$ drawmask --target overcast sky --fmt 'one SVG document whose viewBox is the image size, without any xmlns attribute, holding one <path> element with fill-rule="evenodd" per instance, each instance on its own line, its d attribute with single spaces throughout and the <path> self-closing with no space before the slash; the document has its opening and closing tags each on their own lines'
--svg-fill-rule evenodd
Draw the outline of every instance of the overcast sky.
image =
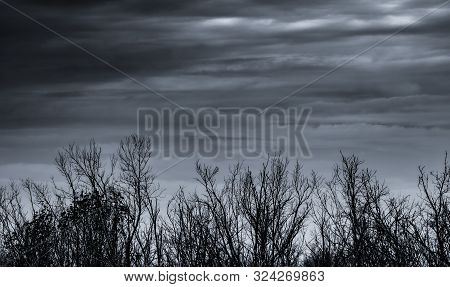
<svg viewBox="0 0 450 287">
<path fill-rule="evenodd" d="M 280 103 L 280 107 L 308 106 L 313 108 L 312 116 L 304 132 L 314 157 L 304 160 L 305 169 L 315 169 L 324 174 L 329 173 L 341 150 L 345 153 L 356 153 L 397 192 L 415 193 L 417 167 L 420 163 L 438 169 L 450 142 L 450 52 L 450 4 L 418 22 L 414 23 L 445 0 L 317 0 L 313 1 L 271 0 L 138 0 L 120 1 L 6 0 L 10 4 L 68 38 L 182 106 L 191 107 L 264 107 L 270 105 L 405 26 L 414 25 L 306 89 Z M 103 144 L 106 152 L 112 152 L 120 138 L 136 131 L 136 110 L 140 107 L 168 108 L 171 104 L 28 19 L 0 2 L 0 182 L 30 176 L 38 180 L 48 179 L 54 172 L 53 159 L 57 149 L 74 141 L 84 145 L 91 137 Z M 191 185 L 193 175 L 193 159 L 185 161 L 158 177 L 162 185 L 170 189 L 178 185 Z M 161 170 L 177 161 L 173 160 L 155 160 L 155 170 Z M 208 160 L 222 167 L 228 166 L 232 162 Z M 256 165 L 259 160 L 248 160 L 248 165 Z"/>
</svg>

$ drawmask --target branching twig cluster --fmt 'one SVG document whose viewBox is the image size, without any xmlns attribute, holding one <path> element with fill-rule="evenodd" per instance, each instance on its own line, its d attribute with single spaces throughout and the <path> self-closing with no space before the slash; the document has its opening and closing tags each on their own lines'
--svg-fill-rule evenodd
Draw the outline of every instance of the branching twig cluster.
<svg viewBox="0 0 450 287">
<path fill-rule="evenodd" d="M 314 173 L 306 176 L 299 162 L 292 165 L 278 156 L 266 161 L 257 173 L 239 164 L 232 168 L 222 185 L 217 182 L 218 168 L 196 164 L 197 179 L 201 189 L 195 193 L 188 193 L 180 188 L 169 202 L 163 215 L 160 207 L 161 193 L 150 168 L 151 146 L 148 139 L 134 135 L 126 138 L 120 144 L 117 152 L 107 161 L 103 160 L 101 148 L 93 141 L 86 147 L 70 146 L 62 150 L 56 158 L 56 165 L 66 183 L 39 184 L 29 179 L 0 188 L 0 265 L 7 266 L 450 266 L 450 169 L 446 156 L 443 169 L 438 172 L 427 172 L 424 167 L 419 167 L 418 185 L 421 196 L 414 200 L 407 197 L 391 196 L 387 187 L 377 179 L 375 172 L 363 167 L 363 163 L 355 156 L 341 156 L 341 162 L 335 166 L 332 178 L 327 180 Z"/>
</svg>

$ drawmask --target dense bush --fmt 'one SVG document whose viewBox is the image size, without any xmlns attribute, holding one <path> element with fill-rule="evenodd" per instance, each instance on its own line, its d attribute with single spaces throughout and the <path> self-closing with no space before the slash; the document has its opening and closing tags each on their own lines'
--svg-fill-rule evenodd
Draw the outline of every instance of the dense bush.
<svg viewBox="0 0 450 287">
<path fill-rule="evenodd" d="M 218 168 L 196 164 L 197 177 L 201 190 L 195 193 L 178 190 L 162 213 L 159 205 L 161 196 L 150 167 L 151 147 L 148 139 L 131 135 L 121 142 L 116 154 L 107 161 L 102 160 L 101 148 L 93 142 L 84 148 L 73 145 L 61 150 L 56 159 L 56 164 L 66 184 L 38 184 L 30 180 L 0 188 L 0 265 L 7 266 L 450 266 L 450 218 L 449 191 L 450 169 L 445 157 L 443 170 L 436 172 L 427 172 L 424 167 L 419 167 L 418 186 L 420 195 L 415 199 L 390 196 L 388 188 L 376 178 L 375 172 L 363 167 L 363 162 L 354 156 L 342 156 L 330 179 L 325 179 L 314 173 L 305 175 L 299 162 L 292 165 L 277 156 L 265 162 L 257 173 L 239 164 L 232 168 L 222 185 L 217 183 Z"/>
</svg>

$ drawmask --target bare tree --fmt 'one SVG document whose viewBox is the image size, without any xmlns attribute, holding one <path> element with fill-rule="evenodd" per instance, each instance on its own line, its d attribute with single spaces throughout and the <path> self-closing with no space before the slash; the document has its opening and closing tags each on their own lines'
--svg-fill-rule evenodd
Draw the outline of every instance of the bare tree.
<svg viewBox="0 0 450 287">
<path fill-rule="evenodd" d="M 158 249 L 160 245 L 155 242 L 149 245 L 149 242 L 144 242 L 144 240 L 151 241 L 159 240 L 157 226 L 158 222 L 157 218 L 159 211 L 157 200 L 158 193 L 158 187 L 154 183 L 154 177 L 151 170 L 150 160 L 152 151 L 150 139 L 133 135 L 121 141 L 119 148 L 118 154 L 120 170 L 119 189 L 121 193 L 125 196 L 127 204 L 129 208 L 126 219 L 125 259 L 124 266 L 139 265 L 144 253 L 146 258 L 155 257 L 156 261 L 160 260 L 161 253 Z"/>
<path fill-rule="evenodd" d="M 392 266 L 396 265 L 409 266 L 415 265 L 418 259 L 414 258 L 415 252 L 413 246 L 411 232 L 414 228 L 415 209 L 413 204 L 408 202 L 407 197 L 397 200 L 390 197 L 387 187 L 377 180 L 375 172 L 362 167 L 363 162 L 353 155 L 348 157 L 341 154 L 341 163 L 335 167 L 332 179 L 326 183 L 326 189 L 320 189 L 316 197 L 316 206 L 314 211 L 313 220 L 315 227 L 313 238 L 309 246 L 311 252 L 306 264 L 311 265 L 338 266 Z"/>
<path fill-rule="evenodd" d="M 420 243 L 427 255 L 428 264 L 432 266 L 449 266 L 450 264 L 450 189 L 450 167 L 447 160 L 447 152 L 445 155 L 444 166 L 441 171 L 437 171 L 427 172 L 423 166 L 419 167 L 419 180 L 418 184 L 423 200 L 422 209 L 419 228 L 416 229 L 416 235 Z"/>
<path fill-rule="evenodd" d="M 2 244 L 7 252 L 12 265 L 43 266 L 123 266 L 140 265 L 144 263 L 155 264 L 151 258 L 161 245 L 155 243 L 156 238 L 161 239 L 157 229 L 159 208 L 156 199 L 156 186 L 153 182 L 149 161 L 151 155 L 149 140 L 136 136 L 130 136 L 121 143 L 117 155 L 112 156 L 109 161 L 105 161 L 100 147 L 93 141 L 86 147 L 71 145 L 60 152 L 56 159 L 57 168 L 65 180 L 65 184 L 54 184 L 51 196 L 48 186 L 36 184 L 30 180 L 23 181 L 20 186 L 12 184 L 8 191 L 2 189 L 0 204 L 0 216 L 2 231 Z"/>
<path fill-rule="evenodd" d="M 161 193 L 151 170 L 151 144 L 147 138 L 132 135 L 121 142 L 116 153 L 108 158 L 102 152 L 101 147 L 92 141 L 85 147 L 71 145 L 60 152 L 56 158 L 56 165 L 65 183 L 40 184 L 28 179 L 0 188 L 0 265 L 5 266 L 301 266 L 450 266 L 450 219 L 449 196 L 450 170 L 446 155 L 442 171 L 428 172 L 420 166 L 418 182 L 420 195 L 417 199 L 401 196 L 392 196 L 385 184 L 377 179 L 376 172 L 363 166 L 363 162 L 355 156 L 342 156 L 330 179 L 326 180 L 315 173 L 307 176 L 298 162 L 292 165 L 286 160 L 279 157 L 269 158 L 256 172 L 240 163 L 231 168 L 222 183 L 218 181 L 219 168 L 196 163 L 196 169 L 199 188 L 194 194 L 180 188 L 168 203 L 165 215 L 160 210 Z"/>
</svg>

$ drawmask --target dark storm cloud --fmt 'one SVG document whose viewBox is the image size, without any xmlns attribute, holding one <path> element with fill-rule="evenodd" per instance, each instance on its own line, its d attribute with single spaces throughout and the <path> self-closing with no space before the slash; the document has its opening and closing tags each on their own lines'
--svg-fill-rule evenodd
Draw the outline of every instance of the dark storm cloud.
<svg viewBox="0 0 450 287">
<path fill-rule="evenodd" d="M 263 108 L 282 98 L 380 40 L 414 22 L 443 1 L 400 0 L 396 1 L 326 0 L 309 1 L 229 0 L 184 1 L 176 0 L 113 0 L 91 1 L 21 0 L 11 4 L 178 103 L 190 107 L 256 106 Z M 340 148 L 365 152 L 374 143 L 382 150 L 400 151 L 407 141 L 409 150 L 420 150 L 424 144 L 439 152 L 448 141 L 450 97 L 447 81 L 450 70 L 449 7 L 444 7 L 380 46 L 373 49 L 319 82 L 282 102 L 279 106 L 309 105 L 315 109 L 310 124 L 311 147 L 320 161 Z M 72 141 L 95 137 L 104 143 L 112 143 L 122 136 L 135 130 L 136 108 L 171 106 L 166 102 L 85 53 L 0 3 L 0 130 L 2 134 L 0 156 L 6 163 L 27 162 L 27 156 L 34 163 L 50 159 L 48 155 L 58 147 Z M 436 135 L 436 141 L 428 144 L 424 137 Z M 381 139 L 391 138 L 384 148 Z M 364 139 L 353 139 L 363 133 Z"/>
<path fill-rule="evenodd" d="M 275 57 L 282 55 L 286 47 L 276 51 L 277 45 L 292 46 L 320 42 L 325 45 L 347 37 L 379 35 L 386 35 L 393 32 L 398 26 L 388 26 L 382 19 L 377 23 L 370 23 L 362 28 L 345 23 L 353 18 L 345 14 L 340 15 L 341 19 L 312 19 L 305 19 L 306 31 L 294 21 L 281 17 L 265 22 L 257 17 L 271 17 L 278 10 L 286 12 L 283 7 L 289 6 L 295 10 L 302 7 L 308 11 L 323 6 L 337 6 L 334 1 L 303 2 L 283 1 L 278 5 L 273 5 L 267 2 L 263 5 L 257 1 L 231 1 L 230 6 L 237 6 L 241 10 L 258 8 L 257 13 L 250 18 L 237 19 L 238 23 L 234 25 L 207 23 L 203 26 L 197 25 L 203 21 L 201 15 L 190 14 L 192 7 L 202 6 L 206 10 L 220 10 L 222 1 L 189 1 L 189 5 L 182 1 L 119 1 L 80 2 L 76 6 L 84 7 L 86 14 L 68 14 L 67 7 L 52 1 L 39 1 L 23 6 L 32 12 L 36 11 L 37 18 L 67 36 L 119 67 L 137 76 L 146 76 L 161 75 L 167 72 L 179 72 L 186 68 L 193 68 L 199 62 L 210 59 L 214 62 L 216 58 L 239 53 L 275 52 Z M 121 76 L 85 54 L 20 16 L 8 14 L 7 26 L 12 28 L 2 32 L 2 38 L 9 43 L 2 52 L 4 78 L 2 85 L 16 86 L 18 81 L 32 84 L 77 83 L 81 84 L 99 81 L 111 81 Z M 118 11 L 127 11 L 132 6 L 149 6 L 134 14 L 119 14 Z M 159 18 L 153 14 L 166 9 L 171 12 L 169 17 Z M 154 11 L 145 17 L 141 16 L 151 7 Z M 442 21 L 435 23 L 435 27 L 447 27 Z M 354 5 L 356 10 L 372 5 Z M 46 7 L 63 13 L 48 13 Z M 304 70 L 310 70 L 311 66 L 305 65 Z M 290 68 L 287 62 L 285 71 Z M 320 20 L 325 20 L 322 26 Z M 320 49 L 327 53 L 327 49 Z M 259 49 L 264 51 L 253 51 Z"/>
<path fill-rule="evenodd" d="M 239 9 L 244 9 L 248 7 L 247 1 L 225 0 L 193 0 L 189 1 L 169 0 L 152 0 L 148 1 L 134 0 L 99 0 L 91 1 L 85 0 L 71 1 L 67 0 L 63 1 L 55 0 L 20 0 L 19 4 L 30 6 L 35 8 L 39 8 L 43 7 L 47 9 L 53 9 L 63 11 L 76 9 L 77 11 L 92 12 L 99 12 L 119 13 L 123 15 L 131 14 L 142 15 L 149 15 L 153 16 L 158 15 L 185 15 L 198 16 L 225 15 L 234 12 Z"/>
</svg>

